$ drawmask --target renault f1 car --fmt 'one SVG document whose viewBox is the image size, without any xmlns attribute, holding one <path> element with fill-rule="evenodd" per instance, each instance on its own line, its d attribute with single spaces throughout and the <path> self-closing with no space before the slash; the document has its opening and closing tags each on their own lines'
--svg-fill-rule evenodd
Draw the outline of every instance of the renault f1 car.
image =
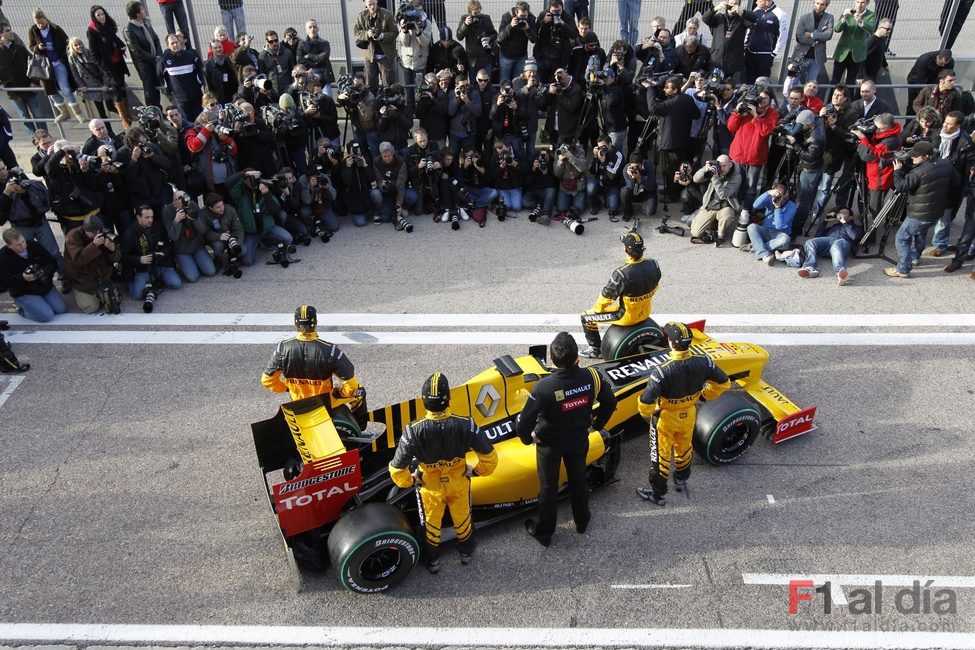
<svg viewBox="0 0 975 650">
<path fill-rule="evenodd" d="M 381 592 L 401 582 L 417 564 L 421 550 L 415 490 L 401 490 L 392 484 L 387 468 L 405 426 L 426 413 L 419 397 L 370 411 L 364 428 L 347 406 L 322 395 L 282 404 L 274 417 L 251 425 L 257 456 L 270 506 L 275 514 L 287 555 L 299 578 L 303 570 L 322 571 L 331 563 L 345 589 L 362 593 Z M 496 358 L 492 366 L 451 390 L 451 412 L 472 417 L 499 453 L 498 467 L 491 476 L 472 478 L 472 513 L 476 526 L 491 525 L 534 507 L 539 489 L 534 448 L 522 444 L 515 431 L 515 421 L 536 381 L 553 371 L 546 363 L 546 346 L 533 346 L 526 356 Z M 740 458 L 761 434 L 776 444 L 814 430 L 815 407 L 801 409 L 761 377 L 769 354 L 756 344 L 718 342 L 705 334 L 703 321 L 692 324 L 692 351 L 710 357 L 733 380 L 733 388 L 717 399 L 699 404 L 693 439 L 694 451 L 709 464 L 726 465 Z M 589 483 L 596 488 L 613 480 L 623 439 L 648 430 L 636 406 L 651 371 L 668 358 L 664 335 L 652 319 L 632 327 L 610 327 L 602 348 L 612 360 L 594 364 L 617 396 L 618 407 L 603 431 L 591 431 L 587 462 Z M 448 518 L 443 523 L 443 542 L 454 538 Z"/>
</svg>

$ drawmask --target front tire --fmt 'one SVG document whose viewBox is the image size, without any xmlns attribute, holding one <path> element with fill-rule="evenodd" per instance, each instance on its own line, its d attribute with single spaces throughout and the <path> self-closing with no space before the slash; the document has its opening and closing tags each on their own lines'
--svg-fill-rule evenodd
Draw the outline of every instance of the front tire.
<svg viewBox="0 0 975 650">
<path fill-rule="evenodd" d="M 722 465 L 731 463 L 739 459 L 753 443 L 761 428 L 762 417 L 757 407 L 738 393 L 726 393 L 699 406 L 692 440 L 695 452 L 712 465 Z"/>
<path fill-rule="evenodd" d="M 409 521 L 402 511 L 386 503 L 371 503 L 346 513 L 333 528 L 328 540 L 329 555 L 342 586 L 351 591 L 361 593 L 375 593 L 384 591 L 398 584 L 408 576 L 419 560 L 420 545 L 413 533 Z"/>
</svg>

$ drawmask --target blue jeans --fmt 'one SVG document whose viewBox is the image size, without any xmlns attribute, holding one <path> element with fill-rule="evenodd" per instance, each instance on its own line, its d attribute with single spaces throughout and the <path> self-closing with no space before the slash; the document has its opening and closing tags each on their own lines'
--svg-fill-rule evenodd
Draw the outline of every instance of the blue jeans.
<svg viewBox="0 0 975 650">
<path fill-rule="evenodd" d="M 261 243 L 266 249 L 271 250 L 275 249 L 279 243 L 289 247 L 293 242 L 293 237 L 285 228 L 279 225 L 275 225 L 266 233 L 260 239 Z"/>
<path fill-rule="evenodd" d="M 13 299 L 22 317 L 32 321 L 46 323 L 53 319 L 55 315 L 59 315 L 67 312 L 67 306 L 61 294 L 56 288 L 52 288 L 48 293 L 42 296 L 38 295 L 24 295 Z"/>
<path fill-rule="evenodd" d="M 618 0 L 618 10 L 620 21 L 620 39 L 635 47 L 639 41 L 639 22 L 642 6 L 642 0 Z"/>
<path fill-rule="evenodd" d="M 620 188 L 616 187 L 601 187 L 596 179 L 590 178 L 587 183 L 587 188 L 586 192 L 589 198 L 591 206 L 598 209 L 600 207 L 600 198 L 604 201 L 607 208 L 611 211 L 618 211 L 620 204 Z"/>
<path fill-rule="evenodd" d="M 822 172 L 818 171 L 813 172 L 807 171 L 802 171 L 799 176 L 799 189 L 797 199 L 797 210 L 792 229 L 793 234 L 798 235 L 809 216 L 811 208 L 815 200 L 817 191 L 819 187 Z"/>
<path fill-rule="evenodd" d="M 563 16 L 569 18 L 574 24 L 578 18 L 589 17 L 589 0 L 565 0 L 563 7 Z"/>
<path fill-rule="evenodd" d="M 499 53 L 500 82 L 510 80 L 521 75 L 523 71 L 527 56 L 523 56 L 517 59 L 510 59 Z"/>
<path fill-rule="evenodd" d="M 379 146 L 381 142 L 378 132 L 375 131 L 371 132 L 367 132 L 365 135 L 366 142 L 372 157 L 375 158 L 379 156 Z"/>
<path fill-rule="evenodd" d="M 56 92 L 51 96 L 56 104 L 62 104 L 66 102 L 70 104 L 76 104 L 77 100 L 71 89 L 70 82 L 70 71 L 64 63 L 60 62 L 51 64 L 52 70 L 57 86 L 59 92 Z"/>
<path fill-rule="evenodd" d="M 761 189 L 763 184 L 763 175 L 764 165 L 747 165 L 740 165 L 743 175 L 743 201 L 745 205 L 750 206 L 752 205 L 757 195 L 761 193 Z"/>
<path fill-rule="evenodd" d="M 818 81 L 818 79 L 821 68 L 817 60 L 815 58 L 810 60 L 803 80 L 803 84 L 809 81 Z"/>
<path fill-rule="evenodd" d="M 242 33 L 246 33 L 246 29 L 244 11 L 243 7 L 235 7 L 237 8 L 220 9 L 221 20 L 223 25 L 228 29 L 231 40 L 236 40 L 237 36 Z"/>
<path fill-rule="evenodd" d="M 137 300 L 143 299 L 144 292 L 149 280 L 149 272 L 137 271 L 128 285 L 129 292 L 131 297 Z M 182 282 L 175 268 L 163 266 L 159 268 L 164 287 L 173 290 L 182 288 Z"/>
<path fill-rule="evenodd" d="M 525 207 L 533 208 L 537 205 L 541 204 L 541 208 L 540 212 L 551 215 L 555 204 L 557 190 L 553 187 L 540 190 L 530 190 L 524 194 L 523 203 Z"/>
<path fill-rule="evenodd" d="M 835 177 L 838 172 L 832 173 L 824 173 L 820 180 L 813 205 L 810 211 L 809 216 L 815 219 L 821 215 L 831 195 L 832 184 Z"/>
<path fill-rule="evenodd" d="M 177 21 L 181 30 L 189 40 L 191 34 L 183 1 L 179 0 L 177 3 L 160 4 L 159 7 L 165 22 L 167 30 L 167 34 L 172 34 L 177 31 L 175 26 Z M 196 117 L 191 117 L 191 121 Z M 164 48 L 166 43 L 163 43 Z"/>
<path fill-rule="evenodd" d="M 572 195 L 563 190 L 559 189 L 557 196 L 557 201 L 556 205 L 558 212 L 563 213 L 567 212 L 571 206 L 581 213 L 585 209 L 586 192 L 581 190 Z"/>
<path fill-rule="evenodd" d="M 953 208 L 947 208 L 941 218 L 935 223 L 932 238 L 932 246 L 943 251 L 947 248 L 949 244 L 951 223 L 958 213 L 960 209 L 960 205 Z"/>
<path fill-rule="evenodd" d="M 757 259 L 762 260 L 771 255 L 773 251 L 782 250 L 791 243 L 791 235 L 772 228 L 757 224 L 750 224 L 747 228 L 747 232 L 753 248 L 753 251 Z"/>
<path fill-rule="evenodd" d="M 380 202 L 376 203 L 376 208 L 379 212 L 383 222 L 388 223 L 393 221 L 395 213 L 395 193 L 389 193 L 385 194 L 380 192 L 379 195 Z M 406 209 L 416 203 L 418 197 L 416 191 L 411 188 L 405 188 L 402 208 Z M 373 193 L 373 197 L 374 203 L 377 196 Z"/>
<path fill-rule="evenodd" d="M 321 222 L 324 227 L 334 233 L 339 231 L 340 225 L 336 215 L 331 207 L 326 207 L 321 217 Z M 315 217 L 310 206 L 301 206 L 299 213 L 305 222 L 312 223 Z"/>
<path fill-rule="evenodd" d="M 461 149 L 473 145 L 475 142 L 474 134 L 459 134 L 454 132 L 450 132 L 449 137 L 449 143 L 450 149 L 456 160 Z"/>
<path fill-rule="evenodd" d="M 920 259 L 924 246 L 928 230 L 933 226 L 933 222 L 923 222 L 908 216 L 904 221 L 896 233 L 896 248 L 899 256 L 896 267 L 900 273 L 907 274 L 911 272 L 913 261 Z"/>
<path fill-rule="evenodd" d="M 201 276 L 213 277 L 216 273 L 214 262 L 210 257 L 205 248 L 202 248 L 194 254 L 180 254 L 176 255 L 176 260 L 180 271 L 187 282 L 192 283 L 198 281 Z"/>
<path fill-rule="evenodd" d="M 47 123 L 42 120 L 36 120 L 44 115 L 41 93 L 31 93 L 28 99 L 10 98 L 17 108 L 20 115 L 23 119 L 28 120 L 35 117 L 35 121 L 23 122 L 26 128 L 29 136 L 32 136 L 34 131 L 38 129 L 47 129 Z"/>
<path fill-rule="evenodd" d="M 468 195 L 471 202 L 476 208 L 485 208 L 495 201 L 499 195 L 499 193 L 496 189 L 490 188 L 468 188 Z"/>
<path fill-rule="evenodd" d="M 951 263 L 960 266 L 964 264 L 966 255 L 972 247 L 975 240 L 975 202 L 970 198 L 967 203 L 962 233 L 956 244 L 956 253 Z M 973 262 L 972 271 L 975 272 L 975 262 Z"/>
<path fill-rule="evenodd" d="M 519 187 L 515 189 L 502 189 L 497 191 L 509 209 L 510 210 L 515 213 L 521 211 L 523 207 L 523 198 L 522 191 Z"/>
<path fill-rule="evenodd" d="M 846 258 L 851 254 L 851 245 L 847 239 L 827 237 L 824 236 L 807 240 L 804 245 L 804 258 L 803 267 L 817 270 L 817 257 L 827 255 L 831 256 L 834 273 L 846 268 Z"/>
<path fill-rule="evenodd" d="M 244 266 L 252 266 L 256 261 L 257 251 L 260 241 L 260 236 L 256 234 L 246 234 L 242 244 L 243 252 L 241 261 Z"/>
</svg>

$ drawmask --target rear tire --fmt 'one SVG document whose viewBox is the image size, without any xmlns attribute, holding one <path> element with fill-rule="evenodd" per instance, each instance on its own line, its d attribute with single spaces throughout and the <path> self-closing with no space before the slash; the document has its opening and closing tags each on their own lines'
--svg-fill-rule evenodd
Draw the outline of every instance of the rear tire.
<svg viewBox="0 0 975 650">
<path fill-rule="evenodd" d="M 734 393 L 725 393 L 716 399 L 704 403 L 698 409 L 692 441 L 695 452 L 712 465 L 722 465 L 732 463 L 742 456 L 753 443 L 761 430 L 762 417 L 757 407 L 740 394 Z"/>
<path fill-rule="evenodd" d="M 328 549 L 331 562 L 343 587 L 351 591 L 361 593 L 375 593 L 387 590 L 403 581 L 417 564 L 420 554 L 420 544 L 412 532 L 409 520 L 402 511 L 386 503 L 371 503 L 346 513 L 333 528 L 328 540 Z"/>
<path fill-rule="evenodd" d="M 650 318 L 636 325 L 629 326 L 611 325 L 607 330 L 600 346 L 604 360 L 614 360 L 629 356 L 654 352 L 666 348 L 666 340 L 660 327 L 653 319 Z"/>
<path fill-rule="evenodd" d="M 360 427 L 348 406 L 343 404 L 332 411 L 331 416 L 334 425 L 341 438 L 354 437 L 361 437 L 362 433 Z"/>
</svg>

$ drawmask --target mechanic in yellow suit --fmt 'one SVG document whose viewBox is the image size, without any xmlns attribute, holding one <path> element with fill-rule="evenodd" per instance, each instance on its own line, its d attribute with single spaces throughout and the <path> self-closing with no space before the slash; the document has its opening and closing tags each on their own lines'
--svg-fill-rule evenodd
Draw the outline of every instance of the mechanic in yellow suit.
<svg viewBox="0 0 975 650">
<path fill-rule="evenodd" d="M 426 380 L 422 388 L 422 399 L 427 412 L 425 417 L 406 426 L 389 467 L 391 478 L 398 487 L 407 488 L 416 484 L 421 524 L 425 530 L 426 565 L 431 574 L 439 571 L 439 550 L 442 520 L 445 507 L 449 508 L 457 539 L 461 563 L 469 566 L 475 546 L 470 500 L 470 476 L 489 476 L 497 467 L 498 457 L 493 445 L 480 431 L 471 418 L 450 415 L 450 388 L 446 377 L 441 373 L 435 373 Z M 467 451 L 474 451 L 479 462 L 473 466 L 466 464 Z"/>
<path fill-rule="evenodd" d="M 585 336 L 589 346 L 578 353 L 582 357 L 593 359 L 601 358 L 601 336 L 598 328 L 600 324 L 635 325 L 646 320 L 651 313 L 652 299 L 657 290 L 662 275 L 659 266 L 654 259 L 644 259 L 644 240 L 638 232 L 630 231 L 621 237 L 627 259 L 626 263 L 614 271 L 593 307 L 581 315 Z"/>
<path fill-rule="evenodd" d="M 355 376 L 355 367 L 339 347 L 319 338 L 317 332 L 317 310 L 311 305 L 303 305 L 295 310 L 294 319 L 297 332 L 296 336 L 282 341 L 278 344 L 262 376 L 261 383 L 272 392 L 289 392 L 292 400 L 297 400 L 314 395 L 333 395 L 333 376 L 339 377 L 343 382 L 333 396 L 337 398 L 357 398 L 349 406 L 360 425 L 364 427 L 367 414 L 364 391 Z"/>
<path fill-rule="evenodd" d="M 649 375 L 647 387 L 639 399 L 638 408 L 641 416 L 649 422 L 650 456 L 649 486 L 637 488 L 639 497 L 664 507 L 670 472 L 672 454 L 674 458 L 674 481 L 677 491 L 683 491 L 690 474 L 693 451 L 691 442 L 696 416 L 696 405 L 702 395 L 709 400 L 714 399 L 730 388 L 730 378 L 706 356 L 693 354 L 689 349 L 692 338 L 691 330 L 683 323 L 670 322 L 663 327 L 670 346 L 669 358 Z"/>
</svg>

